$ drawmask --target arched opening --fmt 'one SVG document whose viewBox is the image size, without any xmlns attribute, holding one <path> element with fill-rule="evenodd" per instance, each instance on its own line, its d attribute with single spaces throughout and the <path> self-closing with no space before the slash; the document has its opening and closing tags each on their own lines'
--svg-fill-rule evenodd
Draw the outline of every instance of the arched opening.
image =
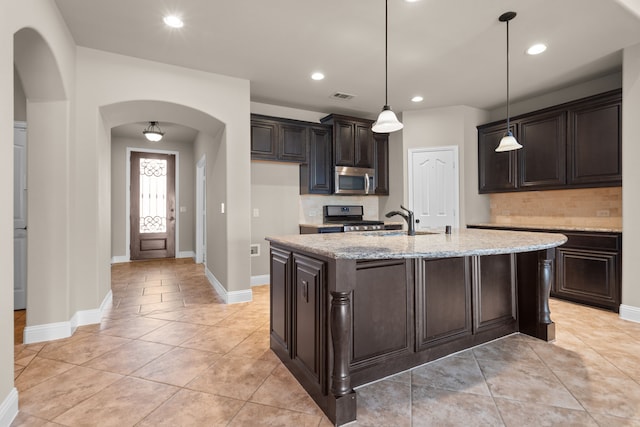
<svg viewBox="0 0 640 427">
<path fill-rule="evenodd" d="M 215 274 L 225 268 L 223 256 L 213 257 L 207 265 L 202 252 L 207 246 L 216 254 L 225 253 L 227 244 L 225 217 L 206 215 L 206 211 L 217 205 L 217 200 L 223 200 L 226 189 L 226 159 L 220 155 L 225 140 L 225 125 L 219 120 L 198 110 L 183 105 L 162 101 L 139 100 L 122 102 L 99 108 L 105 128 L 110 129 L 109 149 L 110 161 L 101 163 L 110 164 L 109 170 L 104 172 L 110 174 L 110 210 L 111 262 L 128 261 L 130 257 L 130 215 L 129 195 L 130 183 L 126 180 L 130 171 L 128 161 L 130 152 L 134 150 L 162 152 L 168 150 L 179 154 L 179 178 L 177 187 L 180 202 L 176 209 L 178 221 L 176 237 L 176 257 L 191 257 L 206 263 L 205 268 Z M 151 144 L 144 139 L 142 131 L 148 121 L 157 121 L 164 124 L 165 135 L 161 141 Z M 206 177 L 206 181 L 198 183 L 197 176 Z M 205 163 L 210 170 L 204 171 Z"/>
<path fill-rule="evenodd" d="M 17 124 L 15 128 L 14 159 L 16 184 L 14 188 L 14 212 L 21 213 L 14 222 L 14 268 L 15 308 L 25 308 L 26 328 L 55 318 L 64 319 L 67 310 L 68 260 L 67 246 L 68 226 L 68 193 L 67 186 L 69 121 L 67 96 L 59 68 L 50 46 L 35 29 L 24 28 L 14 33 L 14 116 Z"/>
</svg>

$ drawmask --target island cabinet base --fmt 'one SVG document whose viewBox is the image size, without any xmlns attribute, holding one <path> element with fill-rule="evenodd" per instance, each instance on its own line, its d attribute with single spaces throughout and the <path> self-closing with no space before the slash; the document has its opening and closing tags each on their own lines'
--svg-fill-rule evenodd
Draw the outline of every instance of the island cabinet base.
<svg viewBox="0 0 640 427">
<path fill-rule="evenodd" d="M 271 348 L 336 426 L 356 420 L 357 395 L 354 388 L 439 358 L 519 331 L 547 340 L 553 339 L 553 325 L 548 314 L 548 299 L 554 251 L 443 258 L 410 258 L 375 260 L 332 259 L 272 244 L 271 255 Z"/>
</svg>

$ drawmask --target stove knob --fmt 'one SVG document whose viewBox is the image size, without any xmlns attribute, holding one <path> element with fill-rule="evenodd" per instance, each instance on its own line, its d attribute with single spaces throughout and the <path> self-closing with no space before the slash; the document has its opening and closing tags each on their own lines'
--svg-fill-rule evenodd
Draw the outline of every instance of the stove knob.
<svg viewBox="0 0 640 427">
<path fill-rule="evenodd" d="M 352 227 L 356 230 L 360 230 L 360 228 L 361 227 L 357 226 Z"/>
</svg>

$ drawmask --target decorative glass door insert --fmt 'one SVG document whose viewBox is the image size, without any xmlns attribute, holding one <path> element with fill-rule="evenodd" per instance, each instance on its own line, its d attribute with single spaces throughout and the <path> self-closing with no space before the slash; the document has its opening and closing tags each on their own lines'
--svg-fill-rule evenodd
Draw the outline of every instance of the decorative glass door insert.
<svg viewBox="0 0 640 427">
<path fill-rule="evenodd" d="M 140 224 L 140 233 L 162 233 L 166 232 L 167 178 L 167 160 L 163 159 L 140 158 L 140 204 L 139 208 Z"/>
<path fill-rule="evenodd" d="M 131 152 L 131 209 L 130 213 L 131 229 L 131 260 L 143 259 L 175 257 L 175 156 L 166 154 Z"/>
</svg>

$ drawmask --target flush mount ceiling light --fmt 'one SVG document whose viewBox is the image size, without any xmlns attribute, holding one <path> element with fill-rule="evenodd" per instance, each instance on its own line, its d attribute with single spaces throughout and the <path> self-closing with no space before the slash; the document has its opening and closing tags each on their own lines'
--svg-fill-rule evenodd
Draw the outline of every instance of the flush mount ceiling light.
<svg viewBox="0 0 640 427">
<path fill-rule="evenodd" d="M 174 15 L 168 15 L 163 18 L 164 23 L 168 26 L 172 28 L 182 28 L 184 25 L 183 21 L 178 17 Z"/>
<path fill-rule="evenodd" d="M 148 140 L 152 142 L 157 142 L 161 140 L 164 134 L 159 126 L 157 121 L 150 121 L 148 127 L 142 132 L 146 138 Z"/>
<path fill-rule="evenodd" d="M 527 49 L 526 53 L 529 55 L 537 55 L 546 51 L 547 47 L 545 44 L 539 43 L 533 45 Z"/>
<path fill-rule="evenodd" d="M 500 152 L 516 150 L 522 148 L 522 147 L 513 135 L 510 129 L 509 94 L 509 21 L 516 17 L 516 12 L 506 12 L 499 17 L 499 22 L 506 22 L 506 28 L 507 66 L 507 122 L 507 130 L 495 151 Z"/>
<path fill-rule="evenodd" d="M 372 127 L 372 131 L 378 133 L 390 133 L 402 129 L 403 125 L 397 118 L 394 112 L 393 112 L 388 104 L 388 0 L 385 0 L 385 104 L 377 120 Z"/>
<path fill-rule="evenodd" d="M 415 103 L 421 102 L 425 99 L 422 96 L 418 95 L 411 98 L 411 101 Z"/>
<path fill-rule="evenodd" d="M 322 72 L 314 72 L 311 76 L 312 79 L 318 81 L 322 80 L 326 77 L 325 76 Z"/>
</svg>

